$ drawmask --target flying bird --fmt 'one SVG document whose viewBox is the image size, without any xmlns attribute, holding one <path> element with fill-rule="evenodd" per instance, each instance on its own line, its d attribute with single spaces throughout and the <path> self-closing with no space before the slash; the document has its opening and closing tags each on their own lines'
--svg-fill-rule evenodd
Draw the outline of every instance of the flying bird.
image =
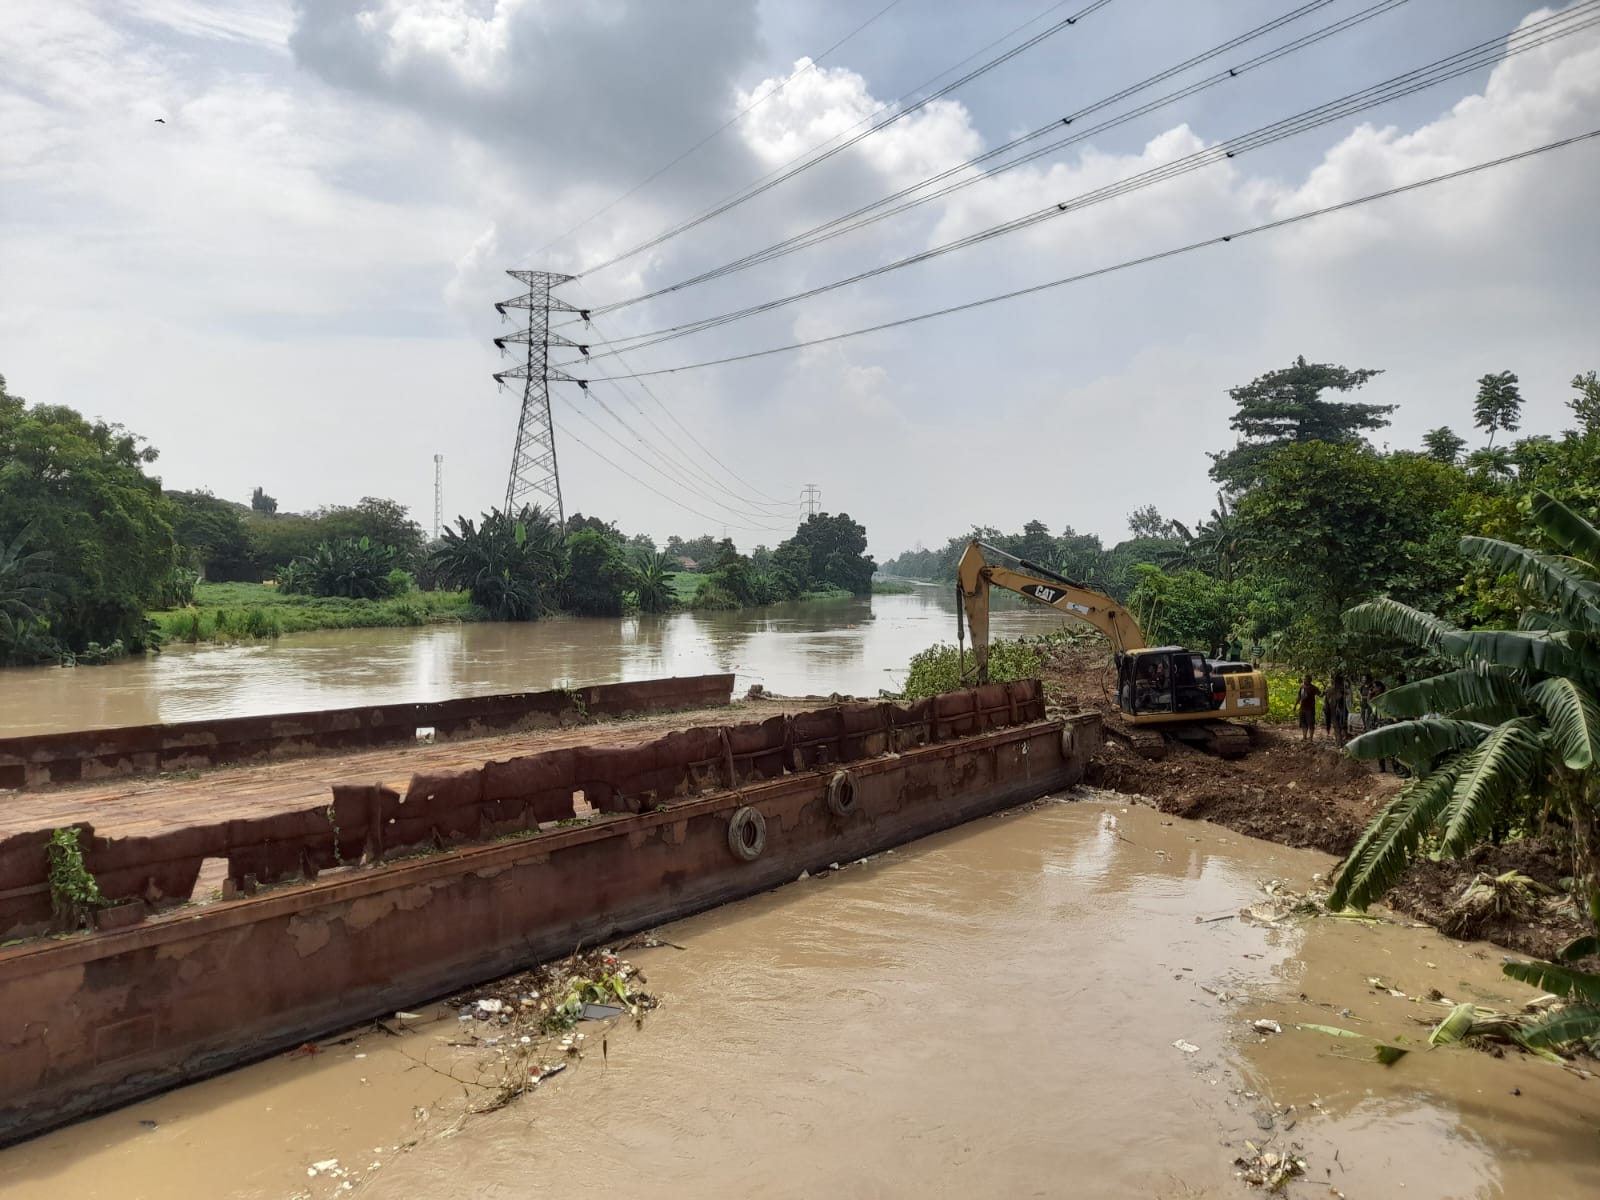
<svg viewBox="0 0 1600 1200">
<path fill-rule="evenodd" d="M 165 124 L 166 122 L 165 118 L 161 117 L 154 118 L 154 123 L 160 123 Z"/>
</svg>

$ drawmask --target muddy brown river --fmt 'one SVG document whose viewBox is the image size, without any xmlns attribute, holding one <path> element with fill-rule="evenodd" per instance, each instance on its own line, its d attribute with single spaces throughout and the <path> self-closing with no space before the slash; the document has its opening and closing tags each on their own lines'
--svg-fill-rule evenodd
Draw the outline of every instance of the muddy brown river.
<svg viewBox="0 0 1600 1200">
<path fill-rule="evenodd" d="M 1514 1008 L 1533 993 L 1500 977 L 1493 947 L 1449 941 L 1408 923 L 1243 919 L 1269 879 L 1303 886 L 1330 861 L 1100 795 L 990 818 L 663 929 L 677 946 L 630 954 L 663 1002 L 640 1029 L 589 1024 L 584 1060 L 498 1113 L 463 1115 L 474 1091 L 442 1075 L 458 1062 L 456 1012 L 425 1004 L 421 1026 L 397 1038 L 370 1032 L 311 1056 L 274 1058 L 0 1152 L 0 1191 L 10 1200 L 366 1196 L 383 1199 L 610 1195 L 658 1197 L 1216 1197 L 1249 1195 L 1233 1163 L 1248 1147 L 1300 1150 L 1308 1169 L 1286 1192 L 1299 1197 L 1572 1199 L 1600 1195 L 1600 1082 L 1536 1059 L 1426 1046 L 1427 1026 L 1444 1011 L 1427 994 Z M 1369 1059 L 1373 1036 L 1413 1051 L 1390 1068 Z M 1298 1028 L 1297 1023 L 1331 1024 L 1364 1035 L 1350 1040 Z M 1255 1019 L 1277 1020 L 1283 1033 L 1256 1033 Z"/>
<path fill-rule="evenodd" d="M 94 667 L 8 669 L 0 673 L 0 736 L 436 699 L 717 672 L 733 672 L 739 693 L 756 683 L 783 695 L 844 693 L 875 698 L 880 689 L 899 690 L 910 657 L 933 643 L 955 641 L 954 600 L 944 588 L 919 588 L 916 594 L 777 605 L 733 612 L 644 615 L 623 619 L 558 618 L 531 623 L 490 623 L 391 629 L 321 631 L 235 646 L 172 647 L 161 654 Z M 996 608 L 993 636 L 1037 635 L 1063 624 L 1061 615 L 1036 605 Z"/>
</svg>

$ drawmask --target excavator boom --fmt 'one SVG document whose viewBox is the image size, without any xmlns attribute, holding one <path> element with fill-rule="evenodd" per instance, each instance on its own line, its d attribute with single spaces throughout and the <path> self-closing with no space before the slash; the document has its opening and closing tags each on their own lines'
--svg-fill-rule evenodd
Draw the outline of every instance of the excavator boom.
<svg viewBox="0 0 1600 1200">
<path fill-rule="evenodd" d="M 958 565 L 959 600 L 973 644 L 978 683 L 987 683 L 988 671 L 990 585 L 999 586 L 1045 603 L 1098 629 L 1109 639 L 1117 655 L 1147 646 L 1140 627 L 1126 609 L 1111 598 L 1045 568 L 1016 557 L 987 544 L 975 540 L 969 543 Z"/>
</svg>

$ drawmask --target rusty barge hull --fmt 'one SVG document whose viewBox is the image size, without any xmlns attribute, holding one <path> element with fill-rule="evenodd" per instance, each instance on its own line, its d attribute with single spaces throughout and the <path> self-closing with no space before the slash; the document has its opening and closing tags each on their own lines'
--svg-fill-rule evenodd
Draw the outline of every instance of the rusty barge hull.
<svg viewBox="0 0 1600 1200">
<path fill-rule="evenodd" d="M 1101 738 L 1097 715 L 1047 722 L 1036 698 L 1007 726 L 850 761 L 810 763 L 772 778 L 638 812 L 344 873 L 73 940 L 41 942 L 0 952 L 0 1145 L 110 1107 L 220 1071 L 501 974 L 778 886 L 834 862 L 859 858 L 1075 784 Z M 764 845 L 738 834 L 749 824 L 764 824 Z"/>
</svg>

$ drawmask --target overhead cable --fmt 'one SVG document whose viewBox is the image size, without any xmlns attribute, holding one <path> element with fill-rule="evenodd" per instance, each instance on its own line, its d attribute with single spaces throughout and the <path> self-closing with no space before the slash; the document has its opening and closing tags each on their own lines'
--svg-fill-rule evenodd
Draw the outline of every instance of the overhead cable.
<svg viewBox="0 0 1600 1200">
<path fill-rule="evenodd" d="M 536 258 L 636 193 L 721 134 L 755 109 L 783 91 L 792 82 L 817 68 L 821 61 L 865 30 L 904 0 L 890 1 L 819 54 L 809 59 L 806 66 L 794 72 L 774 87 L 758 96 L 729 119 L 660 167 L 564 232 L 543 245 L 534 253 Z"/>
<path fill-rule="evenodd" d="M 695 484 L 665 469 L 606 429 L 576 401 L 572 401 L 572 408 L 591 423 L 598 432 L 609 435 L 625 450 L 669 483 L 702 501 L 723 509 L 739 519 L 764 521 L 776 518 L 780 514 L 749 511 L 734 506 L 706 492 Z M 591 389 L 585 388 L 585 395 L 646 449 L 658 456 L 670 466 L 680 469 L 668 459 Z M 610 385 L 620 392 L 620 388 L 614 384 Z"/>
<path fill-rule="evenodd" d="M 677 507 L 714 524 L 725 524 L 729 527 L 745 531 L 788 532 L 784 527 L 761 525 L 739 525 L 726 522 L 721 519 L 704 513 L 665 493 L 632 473 L 570 431 L 557 421 L 555 426 L 562 436 L 580 446 L 625 477 L 632 480 L 649 491 Z"/>
<path fill-rule="evenodd" d="M 628 298 L 592 307 L 592 315 L 601 315 L 682 290 L 821 244 L 999 175 L 1004 172 L 1093 137 L 1253 71 L 1404 5 L 1410 0 L 1382 0 L 1361 11 L 1148 102 L 1132 110 L 1077 131 L 1031 153 L 974 174 L 966 174 L 1025 145 L 1064 128 L 1208 60 L 1220 56 L 1337 0 L 1315 0 L 1104 98 L 836 218 L 688 278 Z M 960 176 L 957 182 L 882 211 L 878 211 L 935 184 Z"/>
<path fill-rule="evenodd" d="M 1253 235 L 1273 231 L 1378 201 L 1476 174 L 1599 138 L 1599 128 L 1462 168 L 1312 210 L 1081 273 L 955 305 L 862 328 L 745 353 L 678 366 L 598 378 L 611 381 L 666 375 L 760 358 L 863 336 L 1020 298 L 1187 254 L 1208 247 L 1231 243 Z"/>
<path fill-rule="evenodd" d="M 807 158 L 745 189 L 701 214 L 673 226 L 651 238 L 578 273 L 580 278 L 611 267 L 665 242 L 738 206 L 895 124 L 944 96 L 1005 63 L 1110 4 L 1114 0 L 1093 0 L 1088 5 L 942 87 L 895 111 L 885 120 L 866 128 L 818 154 Z"/>
<path fill-rule="evenodd" d="M 587 347 L 586 362 L 653 345 L 735 322 L 1031 227 L 1054 218 L 1137 191 L 1412 94 L 1474 70 L 1600 24 L 1600 0 L 1586 0 L 1563 13 L 1536 23 L 1506 39 L 1495 39 L 1357 92 L 1084 194 L 930 248 L 816 287 L 728 312 L 624 338 L 625 346 L 596 342 Z M 1566 20 L 1571 13 L 1584 19 Z"/>
</svg>

